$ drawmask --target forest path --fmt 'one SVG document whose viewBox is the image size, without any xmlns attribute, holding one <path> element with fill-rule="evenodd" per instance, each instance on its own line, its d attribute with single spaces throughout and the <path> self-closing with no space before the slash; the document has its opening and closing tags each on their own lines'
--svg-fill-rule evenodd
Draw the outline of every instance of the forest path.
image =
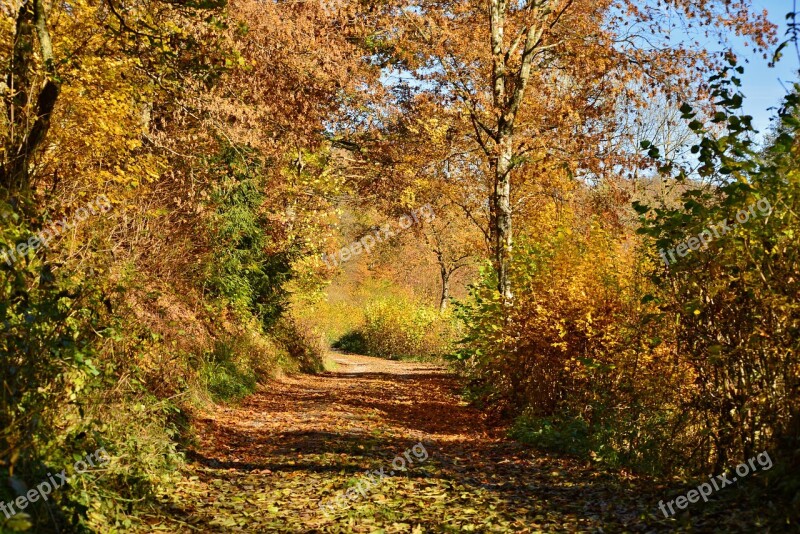
<svg viewBox="0 0 800 534">
<path fill-rule="evenodd" d="M 163 496 L 164 509 L 147 523 L 148 531 L 201 532 L 650 532 L 670 527 L 658 515 L 656 492 L 641 481 L 605 473 L 577 460 L 540 455 L 504 437 L 502 430 L 491 426 L 484 415 L 461 400 L 456 379 L 439 366 L 333 353 L 336 369 L 316 376 L 302 375 L 277 379 L 236 406 L 221 407 L 197 422 L 198 443 L 190 457 L 189 471 L 175 493 Z M 326 513 L 318 507 L 350 489 L 354 502 L 342 497 L 341 505 Z"/>
</svg>

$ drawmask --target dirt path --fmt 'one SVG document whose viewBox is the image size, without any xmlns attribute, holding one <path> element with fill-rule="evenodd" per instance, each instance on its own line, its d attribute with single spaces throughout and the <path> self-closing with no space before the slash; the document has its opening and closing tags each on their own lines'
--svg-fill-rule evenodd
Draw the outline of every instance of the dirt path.
<svg viewBox="0 0 800 534">
<path fill-rule="evenodd" d="M 191 532 L 649 532 L 674 529 L 657 516 L 658 492 L 635 479 L 602 473 L 576 460 L 539 456 L 505 438 L 480 413 L 459 399 L 456 381 L 439 367 L 427 364 L 390 361 L 361 356 L 334 354 L 337 370 L 316 376 L 296 376 L 276 381 L 238 406 L 222 408 L 198 423 L 198 443 L 189 472 L 176 493 L 166 496 L 161 518 L 153 518 L 149 531 Z M 329 503 L 340 494 L 344 497 L 327 513 L 320 509 L 320 503 Z"/>
</svg>

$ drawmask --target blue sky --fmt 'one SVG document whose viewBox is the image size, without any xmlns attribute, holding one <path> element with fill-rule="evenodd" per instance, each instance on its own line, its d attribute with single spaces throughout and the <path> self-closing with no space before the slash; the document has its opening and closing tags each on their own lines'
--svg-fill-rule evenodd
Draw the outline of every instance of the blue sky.
<svg viewBox="0 0 800 534">
<path fill-rule="evenodd" d="M 798 77 L 798 59 L 793 48 L 785 50 L 784 59 L 774 68 L 769 68 L 768 63 L 762 57 L 746 51 L 742 45 L 737 51 L 737 55 L 742 59 L 748 59 L 749 63 L 744 64 L 746 71 L 742 78 L 743 84 L 742 90 L 746 98 L 745 103 L 745 112 L 754 117 L 754 125 L 763 133 L 768 127 L 770 120 L 775 114 L 775 110 L 767 109 L 777 107 L 786 91 Z M 753 0 L 751 5 L 758 10 L 767 9 L 773 22 L 780 24 L 780 36 L 783 41 L 786 28 L 786 13 L 792 9 L 792 0 Z"/>
</svg>

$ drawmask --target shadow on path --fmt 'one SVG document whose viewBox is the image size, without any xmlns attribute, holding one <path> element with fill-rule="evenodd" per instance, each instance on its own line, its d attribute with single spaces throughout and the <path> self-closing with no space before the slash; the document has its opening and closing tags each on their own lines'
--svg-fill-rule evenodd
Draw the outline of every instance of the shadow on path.
<svg viewBox="0 0 800 534">
<path fill-rule="evenodd" d="M 188 455 L 192 470 L 163 504 L 171 519 L 147 525 L 153 531 L 258 532 L 672 532 L 681 524 L 661 518 L 656 503 L 664 497 L 663 488 L 652 487 L 642 480 L 601 472 L 574 459 L 539 455 L 504 437 L 504 431 L 458 397 L 458 382 L 442 368 L 426 363 L 400 362 L 336 353 L 337 370 L 314 376 L 293 376 L 272 382 L 237 406 L 222 407 L 197 421 L 197 446 Z M 318 508 L 353 488 L 366 488 L 367 473 L 384 470 L 382 478 L 351 500 L 328 516 Z M 713 514 L 686 525 L 690 530 L 711 532 L 702 526 L 718 523 Z M 428 457 L 422 461 L 410 449 L 421 442 Z M 391 462 L 403 457 L 408 469 L 394 469 Z"/>
</svg>

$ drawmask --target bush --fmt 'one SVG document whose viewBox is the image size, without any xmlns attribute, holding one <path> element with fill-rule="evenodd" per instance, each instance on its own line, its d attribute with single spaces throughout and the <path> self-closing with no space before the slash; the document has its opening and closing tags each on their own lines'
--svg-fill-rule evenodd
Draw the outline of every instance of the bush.
<svg viewBox="0 0 800 534">
<path fill-rule="evenodd" d="M 646 473 L 691 475 L 718 472 L 768 449 L 776 455 L 776 473 L 789 473 L 800 464 L 800 305 L 797 301 L 800 266 L 800 173 L 800 93 L 789 95 L 782 116 L 782 123 L 766 150 L 756 149 L 750 138 L 749 120 L 735 115 L 742 98 L 727 92 L 723 74 L 714 94 L 723 108 L 715 121 L 728 129 L 719 139 L 696 120 L 690 126 L 699 137 L 700 175 L 711 183 L 697 183 L 671 163 L 662 162 L 661 171 L 677 177 L 681 202 L 651 208 L 635 205 L 642 216 L 640 233 L 648 237 L 638 242 L 623 233 L 615 235 L 587 217 L 564 210 L 559 227 L 543 225 L 534 243 L 518 242 L 510 273 L 516 296 L 512 307 L 500 302 L 492 269 L 484 269 L 482 282 L 472 289 L 472 299 L 458 310 L 469 331 L 458 354 L 461 371 L 469 378 L 473 396 L 518 418 L 515 434 L 540 446 L 584 454 L 613 465 L 628 465 Z M 674 249 L 722 220 L 733 229 L 665 266 L 655 251 Z M 798 487 L 796 474 L 780 482 L 790 493 Z M 687 119 L 695 116 L 689 107 L 683 107 Z"/>
<path fill-rule="evenodd" d="M 213 248 L 206 264 L 207 292 L 213 297 L 226 299 L 235 311 L 244 319 L 251 315 L 257 317 L 266 329 L 271 328 L 286 309 L 287 294 L 284 285 L 292 276 L 290 253 L 286 250 L 269 253 L 265 251 L 274 248 L 269 231 L 274 225 L 262 208 L 267 196 L 262 192 L 266 186 L 265 165 L 255 156 L 253 151 L 245 147 L 226 146 L 217 157 L 210 159 L 210 171 L 223 176 L 221 183 L 214 189 L 213 196 L 217 209 L 210 222 L 209 232 L 212 237 Z"/>
<path fill-rule="evenodd" d="M 292 363 L 290 366 L 295 365 L 300 372 L 314 373 L 321 372 L 324 368 L 323 360 L 325 352 L 322 336 L 316 329 L 305 321 L 290 313 L 281 317 L 271 331 L 272 336 L 280 347 L 285 350 Z"/>
<path fill-rule="evenodd" d="M 90 280 L 85 282 L 78 276 L 63 275 L 47 258 L 47 251 L 43 249 L 10 263 L 0 262 L 0 385 L 0 479 L 15 481 L 7 475 L 29 478 L 38 473 L 52 461 L 53 444 L 59 442 L 65 426 L 76 429 L 75 434 L 91 431 L 91 425 L 68 407 L 74 400 L 83 397 L 101 382 L 101 366 L 97 360 L 96 344 L 108 327 L 99 288 Z M 8 250 L 32 236 L 34 232 L 21 221 L 11 206 L 0 203 L 0 211 L 5 218 L 0 228 L 0 249 Z M 0 499 L 7 500 L 6 487 L 0 487 Z"/>
<path fill-rule="evenodd" d="M 333 343 L 333 348 L 357 354 L 368 354 L 368 348 L 366 339 L 362 331 L 352 331 L 345 334 Z"/>
<path fill-rule="evenodd" d="M 561 452 L 581 457 L 588 457 L 592 447 L 590 440 L 590 430 L 588 424 L 581 418 L 566 419 L 540 418 L 528 415 L 521 415 L 515 421 L 510 433 L 514 438 L 543 450 Z"/>
<path fill-rule="evenodd" d="M 685 185 L 680 206 L 641 207 L 643 232 L 653 239 L 654 248 L 666 251 L 707 231 L 712 238 L 707 246 L 677 258 L 667 267 L 662 263 L 652 273 L 657 286 L 651 298 L 659 304 L 660 319 L 674 326 L 675 351 L 693 380 L 693 390 L 680 403 L 681 420 L 675 431 L 692 437 L 693 447 L 686 455 L 695 469 L 722 469 L 736 461 L 742 461 L 766 449 L 781 450 L 787 461 L 800 463 L 796 444 L 800 442 L 800 308 L 797 297 L 800 292 L 800 237 L 798 233 L 800 206 L 800 98 L 799 87 L 787 97 L 778 129 L 765 151 L 754 147 L 749 119 L 737 116 L 743 97 L 729 92 L 729 72 L 722 73 L 713 93 L 723 109 L 715 122 L 728 126 L 721 138 L 696 121 L 690 126 L 701 139 L 695 150 L 702 164 L 698 172 L 712 185 L 695 184 L 675 166 L 664 162 L 663 172 L 673 171 Z M 684 114 L 694 117 L 691 108 L 685 105 Z"/>
<path fill-rule="evenodd" d="M 364 308 L 364 324 L 341 337 L 334 346 L 343 350 L 391 359 L 419 359 L 426 360 L 442 358 L 452 350 L 452 343 L 456 336 L 455 326 L 450 316 L 441 314 L 433 307 L 419 303 L 408 297 L 395 295 L 370 302 Z"/>
<path fill-rule="evenodd" d="M 518 432 L 526 433 L 534 442 L 578 454 L 590 454 L 594 459 L 616 463 L 623 460 L 648 472 L 668 464 L 674 442 L 664 421 L 679 402 L 688 381 L 681 368 L 672 365 L 666 343 L 655 342 L 658 336 L 667 337 L 648 317 L 657 310 L 652 303 L 642 303 L 648 284 L 642 272 L 647 265 L 624 251 L 627 244 L 589 219 L 588 228 L 578 234 L 566 224 L 577 226 L 587 218 L 564 213 L 565 226 L 543 227 L 535 244 L 521 240 L 517 243 L 511 273 L 515 296 L 513 307 L 503 305 L 496 290 L 496 277 L 490 265 L 483 269 L 481 282 L 471 289 L 471 299 L 456 309 L 468 332 L 456 354 L 457 367 L 466 375 L 471 396 L 505 416 L 516 417 L 525 414 Z"/>
<path fill-rule="evenodd" d="M 101 472 L 88 472 L 73 478 L 70 484 L 51 495 L 47 503 L 39 502 L 8 520 L 0 515 L 0 529 L 47 531 L 106 531 L 130 526 L 131 504 L 153 495 L 157 487 L 171 478 L 182 457 L 176 452 L 174 427 L 170 422 L 177 408 L 171 401 L 162 401 L 146 391 L 142 370 L 135 362 L 143 343 L 133 335 L 123 336 L 124 318 L 110 314 L 120 293 L 99 273 L 104 269 L 98 256 L 77 270 L 48 260 L 54 249 L 43 249 L 10 265 L 0 262 L 0 383 L 4 384 L 0 396 L 0 481 L 0 501 L 7 502 L 17 497 L 21 489 L 47 479 L 47 473 L 73 469 L 74 462 L 103 447 L 112 458 Z M 20 242 L 31 232 L 9 213 L 0 227 L 0 242 L 5 247 Z M 10 206 L 0 206 L 3 211 L 10 212 Z"/>
</svg>

